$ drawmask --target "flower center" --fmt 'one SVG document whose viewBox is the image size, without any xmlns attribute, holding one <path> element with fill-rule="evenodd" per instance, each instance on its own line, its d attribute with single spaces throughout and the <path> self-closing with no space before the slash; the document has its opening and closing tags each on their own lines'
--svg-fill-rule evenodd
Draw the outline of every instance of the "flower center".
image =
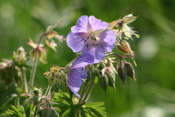
<svg viewBox="0 0 175 117">
<path fill-rule="evenodd" d="M 99 36 L 98 38 L 97 33 L 93 32 L 89 33 L 89 34 L 86 38 L 82 38 L 82 39 L 84 42 L 85 44 L 86 42 L 86 46 L 87 48 L 91 45 L 94 47 L 99 45 L 100 41 Z"/>
</svg>

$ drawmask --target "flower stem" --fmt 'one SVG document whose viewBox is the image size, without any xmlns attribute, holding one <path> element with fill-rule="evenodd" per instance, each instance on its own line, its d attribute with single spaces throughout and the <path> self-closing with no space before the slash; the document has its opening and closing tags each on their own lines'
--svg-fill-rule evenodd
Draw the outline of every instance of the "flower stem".
<svg viewBox="0 0 175 117">
<path fill-rule="evenodd" d="M 38 62 L 39 54 L 39 44 L 41 43 L 42 37 L 45 37 L 43 36 L 47 35 L 47 33 L 43 33 L 43 35 L 42 33 L 39 39 L 37 45 L 37 49 L 36 47 L 35 51 L 34 64 L 33 65 L 31 74 L 30 78 L 29 87 L 29 92 L 27 93 L 31 94 L 32 93 L 31 88 L 33 87 L 35 75 Z"/>
<path fill-rule="evenodd" d="M 78 102 L 78 104 L 81 104 L 82 99 L 85 92 L 85 90 L 87 86 L 88 85 L 84 84 L 80 95 L 81 95 L 81 97 Z"/>
<path fill-rule="evenodd" d="M 23 84 L 25 92 L 27 93 L 28 91 L 27 83 L 26 76 L 24 69 L 25 68 L 20 67 L 22 68 L 20 68 L 23 81 Z"/>
<path fill-rule="evenodd" d="M 29 92 L 27 93 L 31 94 L 32 92 L 31 91 L 31 87 L 33 87 L 35 75 L 38 62 L 39 53 L 38 49 L 36 49 L 35 54 L 34 63 L 32 69 L 31 76 L 30 77 L 29 88 Z"/>
<path fill-rule="evenodd" d="M 89 85 L 87 90 L 81 102 L 81 104 L 87 101 L 90 95 L 93 88 L 94 84 L 95 77 L 94 76 L 90 77 L 92 78 Z"/>
<path fill-rule="evenodd" d="M 38 105 L 36 105 L 34 110 L 34 114 L 33 117 L 35 117 L 37 114 L 38 109 Z"/>
<path fill-rule="evenodd" d="M 47 95 L 49 94 L 52 87 L 50 86 L 49 85 L 46 91 L 45 96 L 49 96 Z"/>
<path fill-rule="evenodd" d="M 78 104 L 82 104 L 87 101 L 90 95 L 94 84 L 95 76 L 94 75 L 90 73 L 89 76 L 90 79 L 89 82 L 90 83 L 84 84 L 81 94 L 81 97 L 78 102 Z M 86 91 L 86 89 L 87 89 L 87 90 Z"/>
</svg>

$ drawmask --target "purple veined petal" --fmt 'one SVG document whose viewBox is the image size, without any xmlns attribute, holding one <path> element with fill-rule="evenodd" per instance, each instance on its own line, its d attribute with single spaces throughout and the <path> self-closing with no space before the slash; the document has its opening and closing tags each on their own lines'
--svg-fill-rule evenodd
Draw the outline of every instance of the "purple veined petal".
<svg viewBox="0 0 175 117">
<path fill-rule="evenodd" d="M 103 30 L 109 27 L 109 24 L 100 20 L 101 19 L 98 19 L 93 16 L 89 16 L 89 24 L 91 28 L 92 31 L 96 31 Z"/>
<path fill-rule="evenodd" d="M 79 56 L 73 63 L 71 67 L 71 69 L 80 67 L 84 67 L 88 65 L 89 64 L 90 64 L 94 63 L 94 59 L 92 55 L 88 53 L 81 53 L 83 54 Z"/>
<path fill-rule="evenodd" d="M 83 68 L 78 69 L 74 68 L 76 69 L 71 69 L 71 70 L 68 74 L 68 85 L 71 90 L 76 96 L 80 98 L 80 94 L 79 96 L 78 92 L 79 91 L 81 86 L 83 82 L 82 78 L 83 79 L 85 79 L 87 76 L 87 72 L 86 74 L 85 68 L 81 67 Z"/>
<path fill-rule="evenodd" d="M 111 30 L 106 30 L 102 32 L 97 36 L 101 39 L 101 43 L 107 52 L 112 52 L 113 49 L 115 45 L 116 40 L 115 33 Z"/>
<path fill-rule="evenodd" d="M 89 45 L 85 45 L 85 47 L 82 52 L 83 53 L 87 53 L 87 52 L 91 54 L 94 58 L 94 63 L 97 63 L 104 59 L 105 55 L 105 47 L 104 49 L 103 44 L 99 43 L 98 45 L 93 46 L 93 44 L 89 43 L 87 44 Z"/>
<path fill-rule="evenodd" d="M 85 16 L 81 16 L 78 20 L 76 24 L 76 25 L 71 28 L 71 32 L 76 33 L 80 33 L 84 32 L 85 33 L 86 32 L 87 33 L 89 28 L 88 17 L 89 16 L 83 15 Z"/>
<path fill-rule="evenodd" d="M 78 52 L 82 50 L 85 44 L 85 42 L 82 37 L 74 33 L 70 32 L 67 37 L 67 44 L 73 51 L 74 52 Z"/>
</svg>

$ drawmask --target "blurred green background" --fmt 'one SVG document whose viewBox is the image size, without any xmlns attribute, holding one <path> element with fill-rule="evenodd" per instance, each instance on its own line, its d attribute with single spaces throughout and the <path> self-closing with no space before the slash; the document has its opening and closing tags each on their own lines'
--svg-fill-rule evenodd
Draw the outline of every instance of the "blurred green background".
<svg viewBox="0 0 175 117">
<path fill-rule="evenodd" d="M 95 85 L 92 95 L 89 101 L 104 101 L 106 109 L 109 117 L 175 117 L 175 14 L 174 16 L 175 8 L 175 0 L 0 0 L 0 59 L 5 58 L 10 58 L 12 55 L 12 51 L 16 51 L 19 46 L 23 46 L 28 53 L 31 48 L 27 44 L 29 35 L 35 43 L 40 35 L 45 32 L 47 26 L 55 24 L 62 20 L 61 25 L 55 29 L 60 34 L 66 36 L 70 31 L 71 26 L 75 25 L 78 18 L 82 15 L 93 15 L 97 18 L 109 22 L 113 21 L 126 15 L 132 13 L 139 16 L 137 20 L 128 26 L 134 27 L 134 30 L 137 30 L 141 37 L 132 41 L 129 41 L 133 50 L 137 53 L 136 61 L 139 66 L 135 67 L 137 82 L 134 82 L 131 78 L 127 78 L 126 85 L 123 85 L 118 76 L 116 79 L 116 91 L 108 87 L 107 94 L 100 88 L 99 83 Z M 48 56 L 47 58 L 48 64 L 39 64 L 35 82 L 35 86 L 47 87 L 47 80 L 43 75 L 44 72 L 49 70 L 52 65 L 57 64 L 61 66 L 64 66 L 76 56 L 67 46 L 65 42 L 62 44 L 58 42 L 57 53 L 50 49 L 48 49 Z M 0 82 L 0 105 L 2 105 L 6 100 L 10 93 L 14 92 L 12 84 L 6 91 L 4 87 L 4 83 Z"/>
</svg>

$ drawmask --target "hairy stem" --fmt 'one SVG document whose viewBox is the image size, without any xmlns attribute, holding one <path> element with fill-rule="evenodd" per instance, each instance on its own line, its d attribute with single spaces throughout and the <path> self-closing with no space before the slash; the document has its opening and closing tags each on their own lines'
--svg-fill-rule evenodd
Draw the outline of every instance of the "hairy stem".
<svg viewBox="0 0 175 117">
<path fill-rule="evenodd" d="M 90 77 L 92 78 L 86 92 L 84 96 L 83 97 L 82 102 L 81 100 L 81 104 L 87 101 L 90 95 L 93 88 L 95 77 L 94 76 Z"/>
<path fill-rule="evenodd" d="M 46 91 L 45 96 L 49 96 L 47 95 L 49 94 L 52 87 L 50 86 L 49 85 Z"/>
<path fill-rule="evenodd" d="M 29 88 L 29 92 L 27 93 L 31 94 L 32 93 L 31 88 L 32 87 L 33 87 L 35 75 L 38 62 L 39 52 L 37 48 L 35 52 L 34 63 L 32 69 L 31 76 L 30 77 Z"/>
<path fill-rule="evenodd" d="M 80 96 L 81 94 L 81 98 L 79 99 L 78 104 L 81 104 L 82 100 L 83 97 L 86 90 L 85 90 L 87 85 L 85 84 L 84 83 Z"/>
<path fill-rule="evenodd" d="M 26 77 L 26 75 L 24 69 L 24 68 L 20 67 L 22 68 L 20 68 L 22 77 L 23 81 L 22 79 L 23 83 L 24 89 L 27 94 L 28 90 Z"/>
<path fill-rule="evenodd" d="M 36 105 L 34 110 L 34 114 L 33 117 L 35 117 L 37 114 L 38 109 L 38 105 Z"/>
<path fill-rule="evenodd" d="M 35 52 L 34 63 L 32 69 L 31 76 L 30 77 L 29 88 L 29 92 L 27 93 L 31 94 L 32 93 L 31 88 L 32 87 L 33 87 L 35 75 L 38 62 L 39 54 L 39 46 L 41 42 L 43 36 L 44 37 L 46 34 L 47 36 L 47 33 L 43 33 L 40 37 L 37 44 L 37 48 L 35 48 Z"/>
</svg>

